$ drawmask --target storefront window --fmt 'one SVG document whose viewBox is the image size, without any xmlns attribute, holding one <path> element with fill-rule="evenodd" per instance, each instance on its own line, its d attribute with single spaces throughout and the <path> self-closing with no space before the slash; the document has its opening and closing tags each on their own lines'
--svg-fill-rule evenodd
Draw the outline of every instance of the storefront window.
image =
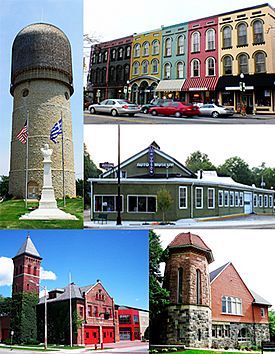
<svg viewBox="0 0 275 354">
<path fill-rule="evenodd" d="M 156 212 L 156 197 L 154 196 L 128 196 L 128 211 L 131 212 Z"/>
<path fill-rule="evenodd" d="M 271 104 L 271 90 L 262 89 L 260 90 L 256 90 L 255 93 L 255 98 L 256 106 L 261 107 L 267 106 L 268 108 Z"/>
<path fill-rule="evenodd" d="M 96 195 L 94 199 L 94 212 L 116 212 L 117 210 L 118 201 L 118 197 L 113 195 L 108 196 L 100 195 Z M 122 195 L 120 198 L 120 209 L 122 212 Z"/>
<path fill-rule="evenodd" d="M 234 92 L 232 91 L 225 91 L 223 92 L 222 93 L 222 105 L 227 106 L 234 106 Z"/>
</svg>

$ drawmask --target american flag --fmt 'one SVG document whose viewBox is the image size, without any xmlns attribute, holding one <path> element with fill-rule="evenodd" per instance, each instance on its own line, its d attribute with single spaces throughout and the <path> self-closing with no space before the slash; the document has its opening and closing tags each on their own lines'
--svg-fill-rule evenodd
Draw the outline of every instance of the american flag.
<svg viewBox="0 0 275 354">
<path fill-rule="evenodd" d="M 57 142 L 56 140 L 59 134 L 62 134 L 62 119 L 60 119 L 52 128 L 50 134 L 50 141 L 51 139 L 54 143 L 58 143 Z"/>
<path fill-rule="evenodd" d="M 27 119 L 23 127 L 18 133 L 16 136 L 16 137 L 22 144 L 26 144 L 28 136 L 28 130 Z"/>
</svg>

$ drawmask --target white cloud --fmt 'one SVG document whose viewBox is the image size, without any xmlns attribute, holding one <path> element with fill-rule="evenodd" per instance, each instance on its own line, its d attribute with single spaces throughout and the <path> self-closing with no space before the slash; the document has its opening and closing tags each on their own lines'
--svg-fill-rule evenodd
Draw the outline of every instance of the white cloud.
<svg viewBox="0 0 275 354">
<path fill-rule="evenodd" d="M 5 257 L 0 257 L 0 286 L 8 286 L 12 285 L 13 273 L 13 262 L 11 258 Z"/>
<path fill-rule="evenodd" d="M 43 280 L 56 280 L 57 278 L 56 274 L 54 272 L 45 270 L 44 271 L 43 267 L 41 267 L 40 272 L 40 279 Z"/>
</svg>

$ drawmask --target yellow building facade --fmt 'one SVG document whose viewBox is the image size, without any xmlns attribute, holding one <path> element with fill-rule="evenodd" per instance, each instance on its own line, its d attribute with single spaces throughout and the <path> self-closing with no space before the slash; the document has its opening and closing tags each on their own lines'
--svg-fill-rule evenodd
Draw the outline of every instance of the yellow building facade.
<svg viewBox="0 0 275 354">
<path fill-rule="evenodd" d="M 143 104 L 147 103 L 154 98 L 157 85 L 160 79 L 161 69 L 161 38 L 162 34 L 161 29 L 135 34 L 133 38 L 131 63 L 129 91 L 130 91 L 131 101 L 139 104 Z"/>
<path fill-rule="evenodd" d="M 220 78 L 218 84 L 219 96 L 219 100 L 221 104 L 233 107 L 237 111 L 241 110 L 243 106 L 247 113 L 264 113 L 271 114 L 275 113 L 275 11 L 270 5 L 265 4 L 226 13 L 219 17 L 219 54 Z"/>
</svg>

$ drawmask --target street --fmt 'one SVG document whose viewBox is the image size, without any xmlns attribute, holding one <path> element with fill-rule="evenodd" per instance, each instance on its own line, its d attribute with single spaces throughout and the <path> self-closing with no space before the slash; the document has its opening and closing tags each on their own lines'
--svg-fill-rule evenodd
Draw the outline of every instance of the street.
<svg viewBox="0 0 275 354">
<path fill-rule="evenodd" d="M 99 114 L 93 115 L 86 111 L 84 113 L 84 124 L 148 124 L 275 124 L 275 117 L 270 115 L 255 115 L 257 116 L 250 115 L 243 117 L 237 114 L 232 117 L 217 118 L 197 116 L 190 118 L 181 118 L 162 116 L 154 116 L 147 114 L 140 113 L 132 117 L 127 116 L 113 117 L 109 115 Z"/>
</svg>

